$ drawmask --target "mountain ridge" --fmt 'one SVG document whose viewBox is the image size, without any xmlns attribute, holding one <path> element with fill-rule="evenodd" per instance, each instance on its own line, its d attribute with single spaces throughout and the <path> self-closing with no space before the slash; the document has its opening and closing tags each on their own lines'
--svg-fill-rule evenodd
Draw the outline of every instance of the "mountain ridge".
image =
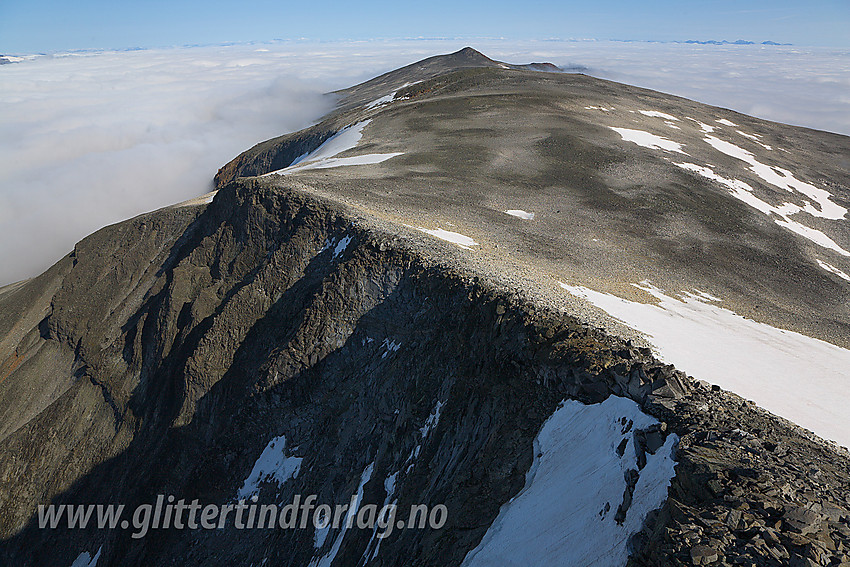
<svg viewBox="0 0 850 567">
<path fill-rule="evenodd" d="M 304 152 L 310 145 L 302 142 L 308 139 L 312 140 L 314 148 L 347 125 L 362 119 L 366 119 L 370 114 L 357 113 L 358 105 L 362 105 L 372 96 L 378 97 L 381 92 L 371 92 L 365 97 L 361 90 L 356 88 L 352 92 L 340 91 L 344 97 L 339 108 L 324 121 L 317 125 L 303 131 L 265 142 L 246 152 L 222 168 L 216 178 L 217 183 L 221 184 L 239 175 L 259 175 L 283 168 L 293 159 Z M 713 114 L 727 117 L 733 121 L 741 121 L 746 120 L 751 123 L 753 128 L 782 129 L 779 141 L 788 140 L 821 139 L 817 142 L 809 141 L 799 144 L 805 156 L 810 151 L 806 146 L 816 147 L 821 156 L 832 154 L 831 163 L 832 170 L 827 180 L 829 184 L 834 182 L 844 203 L 848 203 L 847 189 L 848 171 L 847 164 L 842 162 L 843 150 L 838 148 L 846 148 L 850 145 L 846 136 L 826 133 L 796 127 L 792 127 L 750 118 L 731 111 L 696 104 L 681 98 L 664 95 L 663 98 L 649 90 L 618 86 L 614 83 L 579 75 L 558 75 L 562 82 L 571 81 L 587 86 L 595 91 L 617 88 L 621 90 L 625 89 L 639 97 L 655 97 L 663 99 L 664 104 L 687 104 L 689 113 L 695 114 L 694 106 L 704 113 L 709 112 Z M 833 330 L 826 333 L 817 330 L 816 326 L 823 325 L 823 321 L 804 327 L 800 327 L 799 313 L 794 317 L 782 316 L 778 318 L 762 313 L 758 313 L 740 302 L 734 306 L 738 312 L 776 326 L 780 326 L 809 334 L 845 347 L 850 346 L 843 337 L 848 336 L 846 322 Z M 416 104 L 417 98 L 423 96 L 427 99 L 431 93 L 423 92 L 426 88 L 431 89 L 434 85 L 446 92 L 446 88 L 439 86 L 440 79 L 435 78 L 433 85 L 429 83 L 425 86 L 421 83 L 403 88 L 397 91 L 398 101 L 392 105 L 407 105 Z M 492 82 L 500 80 L 499 75 L 509 71 L 494 69 L 472 69 L 461 72 L 481 77 L 485 74 L 492 74 L 486 79 Z M 543 75 L 537 76 L 520 75 L 523 80 L 538 84 L 553 80 Z M 599 117 L 591 115 L 587 123 L 594 131 L 594 135 L 601 134 L 598 123 Z M 395 76 L 384 89 L 395 89 L 405 78 Z M 805 291 L 798 286 L 795 297 L 812 297 L 811 290 Z M 736 133 L 740 128 L 729 127 L 733 135 L 747 143 L 752 142 Z M 701 137 L 705 134 L 696 123 L 690 122 L 695 133 Z M 395 140 L 391 145 L 394 152 L 405 149 Z M 655 119 L 662 132 L 668 128 L 661 119 Z M 587 173 L 598 178 L 600 172 L 594 170 L 593 164 Z M 479 178 L 486 178 L 490 176 L 489 172 L 479 169 Z M 535 181 L 539 185 L 552 182 L 542 176 L 540 181 Z M 667 183 L 670 173 L 663 171 L 662 180 Z M 523 173 L 518 182 L 526 183 L 527 174 Z M 826 176 L 813 169 L 813 173 L 823 180 Z M 282 154 L 278 154 L 276 148 L 289 148 Z M 605 118 L 607 113 L 591 110 L 591 114 L 595 112 Z M 630 112 L 637 113 L 643 107 L 635 107 Z M 844 314 L 840 317 L 847 322 L 849 314 Z M 711 122 L 718 128 L 723 128 L 712 119 Z M 848 236 L 844 233 L 842 242 L 847 242 Z M 706 120 L 697 124 L 707 124 L 709 119 Z M 427 175 L 419 175 L 426 181 Z M 585 111 L 580 105 L 577 110 Z M 845 244 L 845 248 L 850 248 L 850 244 Z M 499 184 L 505 181 L 496 179 Z M 521 170 L 522 163 L 516 168 Z M 650 210 L 656 205 L 650 204 Z M 475 80 L 470 77 L 470 84 Z M 735 278 L 741 271 L 736 271 Z M 377 108 L 379 112 L 386 109 Z M 813 269 L 806 267 L 807 272 Z M 820 306 L 817 311 L 823 312 Z M 586 144 L 586 139 L 580 142 Z M 758 177 L 756 181 L 763 182 Z M 812 259 L 806 262 L 812 264 Z M 602 125 L 604 130 L 609 129 Z M 449 176 L 448 183 L 452 182 Z M 512 143 L 508 137 L 507 142 Z M 571 96 L 577 96 L 571 92 Z M 668 132 L 674 132 L 671 128 Z M 508 136 L 512 135 L 508 130 Z M 638 277 L 635 281 L 642 279 Z"/>
<path fill-rule="evenodd" d="M 640 262 L 660 272 L 659 254 L 682 237 L 682 228 L 656 248 L 639 248 L 640 240 L 658 238 L 655 211 L 678 208 L 677 195 L 710 203 L 699 212 L 729 207 L 744 219 L 736 236 L 757 243 L 749 257 L 755 266 L 787 257 L 794 266 L 811 265 L 808 244 L 748 210 L 722 188 L 675 168 L 658 149 L 626 146 L 607 110 L 584 108 L 614 101 L 632 125 L 663 133 L 664 119 L 639 112 L 680 112 L 682 100 L 586 77 L 492 67 L 459 69 L 404 87 L 409 71 L 343 94 L 341 107 L 316 127 L 261 144 L 225 170 L 214 195 L 106 227 L 80 242 L 72 253 L 36 279 L 0 292 L 0 433 L 7 448 L 0 456 L 3 502 L 18 502 L 0 511 L 0 558 L 17 565 L 70 564 L 75 558 L 99 556 L 99 565 L 307 563 L 406 565 L 465 565 L 508 503 L 522 492 L 536 458 L 538 434 L 566 399 L 594 408 L 619 396 L 659 422 L 649 427 L 624 431 L 595 450 L 627 467 L 628 475 L 610 487 L 616 497 L 599 502 L 600 522 L 612 528 L 643 504 L 642 470 L 655 458 L 676 459 L 665 502 L 641 519 L 639 531 L 601 545 L 628 553 L 630 566 L 746 561 L 770 564 L 837 559 L 850 544 L 846 451 L 732 393 L 694 378 L 655 358 L 645 338 L 566 292 L 558 278 L 587 285 L 612 279 L 605 266 L 624 256 L 587 250 L 591 229 L 607 217 L 625 219 L 592 237 L 617 236 Z M 138 540 L 121 530 L 39 530 L 35 518 L 36 503 L 122 502 L 131 507 L 162 493 L 222 504 L 233 501 L 269 444 L 283 436 L 291 456 L 304 459 L 298 477 L 260 483 L 261 502 L 286 502 L 299 492 L 342 503 L 360 488 L 367 502 L 445 503 L 451 522 L 443 529 L 399 532 L 371 556 L 371 532 L 336 530 L 320 545 L 316 530 L 160 530 Z M 793 136 L 835 172 L 837 202 L 843 203 L 840 151 L 816 153 L 836 140 L 820 133 L 770 126 L 726 111 L 721 117 L 770 145 Z M 683 143 L 698 146 L 709 109 L 691 102 L 696 118 Z M 823 291 L 840 298 L 839 277 L 812 266 Z M 537 213 L 531 219 L 504 211 Z"/>
</svg>

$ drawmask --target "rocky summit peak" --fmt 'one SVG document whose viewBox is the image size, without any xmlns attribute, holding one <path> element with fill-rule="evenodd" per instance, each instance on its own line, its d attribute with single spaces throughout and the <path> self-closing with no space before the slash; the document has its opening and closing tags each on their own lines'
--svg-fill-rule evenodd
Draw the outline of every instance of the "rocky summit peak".
<svg viewBox="0 0 850 567">
<path fill-rule="evenodd" d="M 475 59 L 481 59 L 492 62 L 493 60 L 488 57 L 482 53 L 471 47 L 468 46 L 450 55 L 452 56 Z"/>
</svg>

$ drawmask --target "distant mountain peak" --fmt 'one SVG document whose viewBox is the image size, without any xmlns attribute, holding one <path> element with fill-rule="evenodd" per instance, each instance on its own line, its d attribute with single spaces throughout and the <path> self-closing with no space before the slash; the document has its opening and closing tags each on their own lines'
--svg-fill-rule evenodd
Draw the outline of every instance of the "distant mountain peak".
<svg viewBox="0 0 850 567">
<path fill-rule="evenodd" d="M 511 64 L 492 59 L 474 48 L 468 46 L 458 51 L 444 56 L 438 56 L 455 64 L 467 66 L 496 67 L 517 70 L 529 70 L 549 72 L 561 72 L 560 68 L 549 62 L 538 62 L 527 64 Z"/>
<path fill-rule="evenodd" d="M 430 79 L 440 75 L 464 69 L 479 68 L 501 69 L 511 71 L 560 72 L 565 71 L 552 63 L 538 62 L 527 64 L 514 64 L 492 59 L 474 48 L 467 46 L 455 52 L 433 56 L 386 73 L 375 78 L 337 93 L 343 96 L 339 109 L 350 109 L 370 102 L 377 104 L 390 92 L 395 93 L 398 89 Z M 229 163 L 224 169 L 229 173 L 216 178 L 230 180 L 231 167 Z M 570 68 L 571 71 L 584 71 L 584 68 Z"/>
<path fill-rule="evenodd" d="M 495 61 L 473 48 L 468 46 L 454 53 L 448 54 L 447 57 L 455 59 L 463 59 L 469 62 L 474 62 L 482 64 L 491 63 L 495 63 Z"/>
<path fill-rule="evenodd" d="M 490 59 L 484 55 L 484 54 L 477 50 L 471 47 L 466 46 L 452 55 L 472 56 L 479 57 Z"/>
<path fill-rule="evenodd" d="M 676 43 L 695 44 L 704 45 L 758 45 L 783 46 L 793 45 L 789 43 L 780 43 L 768 40 L 759 43 L 752 41 L 739 39 L 735 41 L 721 40 L 689 40 L 682 42 L 673 42 Z"/>
</svg>

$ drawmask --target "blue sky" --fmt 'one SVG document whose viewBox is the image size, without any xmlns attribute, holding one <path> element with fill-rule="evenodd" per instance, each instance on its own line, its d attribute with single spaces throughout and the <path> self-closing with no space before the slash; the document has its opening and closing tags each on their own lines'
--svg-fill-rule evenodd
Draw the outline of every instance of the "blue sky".
<svg viewBox="0 0 850 567">
<path fill-rule="evenodd" d="M 100 0 L 33 0 L 23 1 L 0 0 L 0 53 L 31 53 L 96 48 L 159 47 L 177 45 L 307 38 L 317 40 L 434 37 L 533 39 L 556 38 L 659 40 L 666 41 L 725 39 L 850 47 L 850 3 L 846 0 L 817 0 L 810 2 L 779 0 L 709 0 L 688 2 L 667 0 L 600 0 L 544 2 L 538 0 L 474 2 L 436 0 L 425 4 L 383 0 L 366 2 L 328 0 L 318 3 L 259 0 L 240 2 L 229 0 L 146 0 L 137 2 L 120 2 Z"/>
</svg>

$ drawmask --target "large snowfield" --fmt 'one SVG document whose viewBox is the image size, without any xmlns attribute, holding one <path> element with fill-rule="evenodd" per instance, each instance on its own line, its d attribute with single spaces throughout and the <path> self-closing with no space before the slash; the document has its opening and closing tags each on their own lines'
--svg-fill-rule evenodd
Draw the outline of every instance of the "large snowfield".
<svg viewBox="0 0 850 567">
<path fill-rule="evenodd" d="M 679 297 L 673 297 L 644 282 L 638 286 L 656 298 L 657 304 L 640 303 L 579 286 L 559 284 L 570 293 L 583 298 L 648 336 L 662 359 L 695 377 L 720 386 L 755 402 L 766 409 L 846 447 L 850 447 L 850 391 L 847 387 L 850 350 L 794 332 L 777 328 L 745 318 L 717 304 L 717 299 L 698 293 L 686 293 Z"/>
<path fill-rule="evenodd" d="M 632 503 L 622 523 L 616 522 L 615 515 L 624 495 L 626 471 L 638 469 L 634 443 L 634 431 L 659 423 L 655 419 L 643 413 L 635 402 L 625 398 L 611 396 L 600 404 L 587 405 L 571 400 L 565 401 L 545 423 L 534 442 L 535 457 L 521 492 L 504 506 L 478 546 L 467 555 L 462 567 L 561 566 L 567 565 L 596 566 L 624 565 L 629 557 L 628 542 L 630 537 L 641 529 L 647 513 L 661 506 L 666 499 L 670 481 L 674 474 L 673 448 L 678 438 L 670 433 L 663 446 L 647 459 L 634 488 Z M 625 449 L 620 456 L 617 449 L 625 441 Z"/>
</svg>

